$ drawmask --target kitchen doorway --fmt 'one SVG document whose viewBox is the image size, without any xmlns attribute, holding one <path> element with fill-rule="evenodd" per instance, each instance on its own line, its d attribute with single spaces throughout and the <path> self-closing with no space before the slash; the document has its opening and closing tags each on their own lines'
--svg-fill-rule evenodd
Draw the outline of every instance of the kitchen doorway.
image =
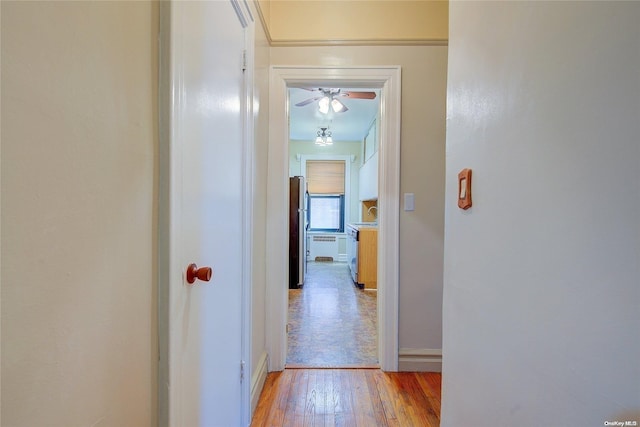
<svg viewBox="0 0 640 427">
<path fill-rule="evenodd" d="M 400 68 L 395 66 L 338 68 L 312 67 L 297 68 L 276 66 L 271 68 L 270 103 L 270 114 L 271 118 L 269 152 L 270 164 L 268 190 L 267 223 L 267 241 L 277 242 L 267 256 L 267 347 L 269 354 L 269 371 L 280 371 L 286 366 L 287 344 L 288 271 L 287 267 L 288 239 L 288 224 L 282 222 L 288 209 L 288 169 L 289 155 L 288 114 L 291 107 L 288 101 L 288 88 L 321 87 L 375 88 L 380 90 L 381 111 L 380 126 L 379 190 L 381 195 L 378 206 L 380 210 L 378 258 L 385 261 L 378 264 L 377 321 L 378 360 L 383 370 L 396 371 L 398 367 L 398 321 L 399 209 L 400 97 Z"/>
<path fill-rule="evenodd" d="M 353 250 L 359 222 L 370 219 L 369 228 L 377 235 L 373 220 L 377 217 L 374 209 L 370 216 L 362 199 L 367 198 L 369 203 L 377 203 L 377 141 L 380 112 L 380 90 L 371 88 L 306 88 L 289 88 L 289 176 L 293 183 L 300 182 L 304 184 L 305 198 L 300 197 L 299 185 L 292 186 L 289 212 L 290 230 L 289 276 L 290 281 L 287 328 L 287 349 L 286 366 L 301 368 L 378 368 L 377 334 L 377 293 L 374 276 L 366 283 L 360 279 L 358 287 L 357 256 Z M 369 260 L 369 268 L 376 273 L 376 260 Z M 302 278 L 293 270 L 300 265 L 299 271 L 307 272 Z M 373 252 L 376 242 L 372 242 L 369 250 Z M 370 169 L 375 173 L 368 175 L 363 173 Z"/>
<path fill-rule="evenodd" d="M 378 115 L 378 101 L 374 100 L 366 116 L 359 120 L 357 112 L 351 118 L 342 116 L 343 126 L 334 131 L 335 139 L 328 145 L 316 144 L 313 137 L 313 119 L 318 105 L 307 105 L 303 115 L 311 116 L 311 127 L 298 113 L 290 116 L 289 172 L 292 183 L 289 216 L 290 226 L 289 281 L 287 321 L 287 345 L 286 368 L 369 368 L 378 367 L 377 335 L 377 293 L 374 282 L 368 282 L 366 290 L 358 287 L 352 274 L 351 236 L 347 233 L 361 217 L 359 182 L 365 133 Z M 349 102 L 349 112 L 363 107 L 357 102 Z M 304 183 L 305 197 L 300 197 L 299 183 Z M 303 266 L 297 270 L 306 272 L 303 277 L 293 271 L 299 265 Z M 294 106 L 297 100 L 292 96 L 289 103 Z M 298 90 L 298 95 L 305 97 L 305 92 Z M 304 264 L 298 262 L 303 257 Z"/>
</svg>

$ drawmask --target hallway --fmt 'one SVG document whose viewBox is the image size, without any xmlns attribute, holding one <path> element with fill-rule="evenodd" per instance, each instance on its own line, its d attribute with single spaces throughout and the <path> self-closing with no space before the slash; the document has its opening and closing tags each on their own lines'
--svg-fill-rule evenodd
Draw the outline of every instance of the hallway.
<svg viewBox="0 0 640 427">
<path fill-rule="evenodd" d="M 354 286 L 346 263 L 332 262 L 309 262 L 304 289 L 289 289 L 288 334 L 288 350 L 286 364 L 287 368 L 297 367 L 314 368 L 367 368 L 378 367 L 377 346 L 377 292 L 359 290 Z"/>
</svg>

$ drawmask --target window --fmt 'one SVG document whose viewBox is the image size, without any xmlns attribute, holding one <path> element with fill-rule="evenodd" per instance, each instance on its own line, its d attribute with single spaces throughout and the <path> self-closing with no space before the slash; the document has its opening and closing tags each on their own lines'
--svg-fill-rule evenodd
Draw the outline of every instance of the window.
<svg viewBox="0 0 640 427">
<path fill-rule="evenodd" d="M 324 195 L 310 194 L 308 198 L 308 207 L 307 211 L 308 219 L 308 227 L 309 231 L 344 232 L 344 195 Z"/>
<path fill-rule="evenodd" d="M 309 193 L 307 211 L 308 231 L 344 232 L 345 202 L 345 174 L 346 164 L 344 160 L 307 160 L 306 165 L 307 189 Z"/>
</svg>

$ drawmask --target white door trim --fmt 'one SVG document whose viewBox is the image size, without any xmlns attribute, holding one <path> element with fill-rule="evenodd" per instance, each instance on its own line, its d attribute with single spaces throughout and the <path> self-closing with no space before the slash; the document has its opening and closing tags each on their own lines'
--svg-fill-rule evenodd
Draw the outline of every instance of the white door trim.
<svg viewBox="0 0 640 427">
<path fill-rule="evenodd" d="M 244 89 L 242 109 L 243 119 L 243 172 L 244 176 L 243 189 L 243 228 L 242 293 L 242 365 L 241 369 L 242 375 L 242 426 L 248 426 L 251 421 L 251 400 L 252 377 L 251 368 L 254 364 L 252 358 L 252 289 L 253 283 L 254 213 L 255 153 L 255 136 L 254 129 L 256 112 L 255 107 L 255 53 L 254 49 L 255 31 L 255 24 L 252 12 L 248 4 L 243 2 L 244 8 L 240 7 L 241 11 L 245 16 L 246 25 L 245 30 L 245 49 L 243 57 L 244 77 Z"/>
<path fill-rule="evenodd" d="M 269 160 L 267 212 L 267 244 L 269 248 L 266 256 L 267 274 L 266 339 L 270 371 L 284 370 L 287 344 L 286 333 L 288 298 L 288 223 L 287 219 L 288 199 L 288 115 L 289 109 L 287 88 L 315 86 L 381 88 L 381 124 L 378 184 L 379 192 L 378 301 L 379 360 L 382 370 L 389 371 L 398 371 L 398 306 L 399 270 L 400 156 L 401 87 L 401 68 L 397 66 L 363 67 L 320 67 L 272 66 L 270 76 L 270 122 L 268 156 Z"/>
</svg>

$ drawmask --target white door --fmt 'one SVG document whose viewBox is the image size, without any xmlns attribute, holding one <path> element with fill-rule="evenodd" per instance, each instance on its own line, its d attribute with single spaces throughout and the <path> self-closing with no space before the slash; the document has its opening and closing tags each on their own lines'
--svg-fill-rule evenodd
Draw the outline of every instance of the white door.
<svg viewBox="0 0 640 427">
<path fill-rule="evenodd" d="M 161 149 L 168 158 L 160 164 L 169 167 L 168 189 L 160 187 L 161 213 L 163 192 L 168 191 L 168 236 L 167 325 L 162 322 L 162 288 L 160 316 L 161 358 L 163 354 L 163 328 L 166 328 L 168 361 L 160 361 L 160 422 L 173 427 L 228 427 L 241 425 L 243 408 L 246 403 L 241 382 L 243 318 L 243 156 L 243 69 L 244 28 L 232 1 L 178 2 L 163 5 L 161 26 L 169 33 L 161 38 L 168 46 L 161 46 L 161 63 L 168 68 L 167 121 L 160 129 L 169 129 L 169 146 Z M 192 284 L 187 284 L 185 271 L 190 263 L 214 269 L 210 282 L 197 280 Z M 161 87 L 165 82 L 161 74 Z M 162 373 L 165 365 L 168 372 Z"/>
</svg>

